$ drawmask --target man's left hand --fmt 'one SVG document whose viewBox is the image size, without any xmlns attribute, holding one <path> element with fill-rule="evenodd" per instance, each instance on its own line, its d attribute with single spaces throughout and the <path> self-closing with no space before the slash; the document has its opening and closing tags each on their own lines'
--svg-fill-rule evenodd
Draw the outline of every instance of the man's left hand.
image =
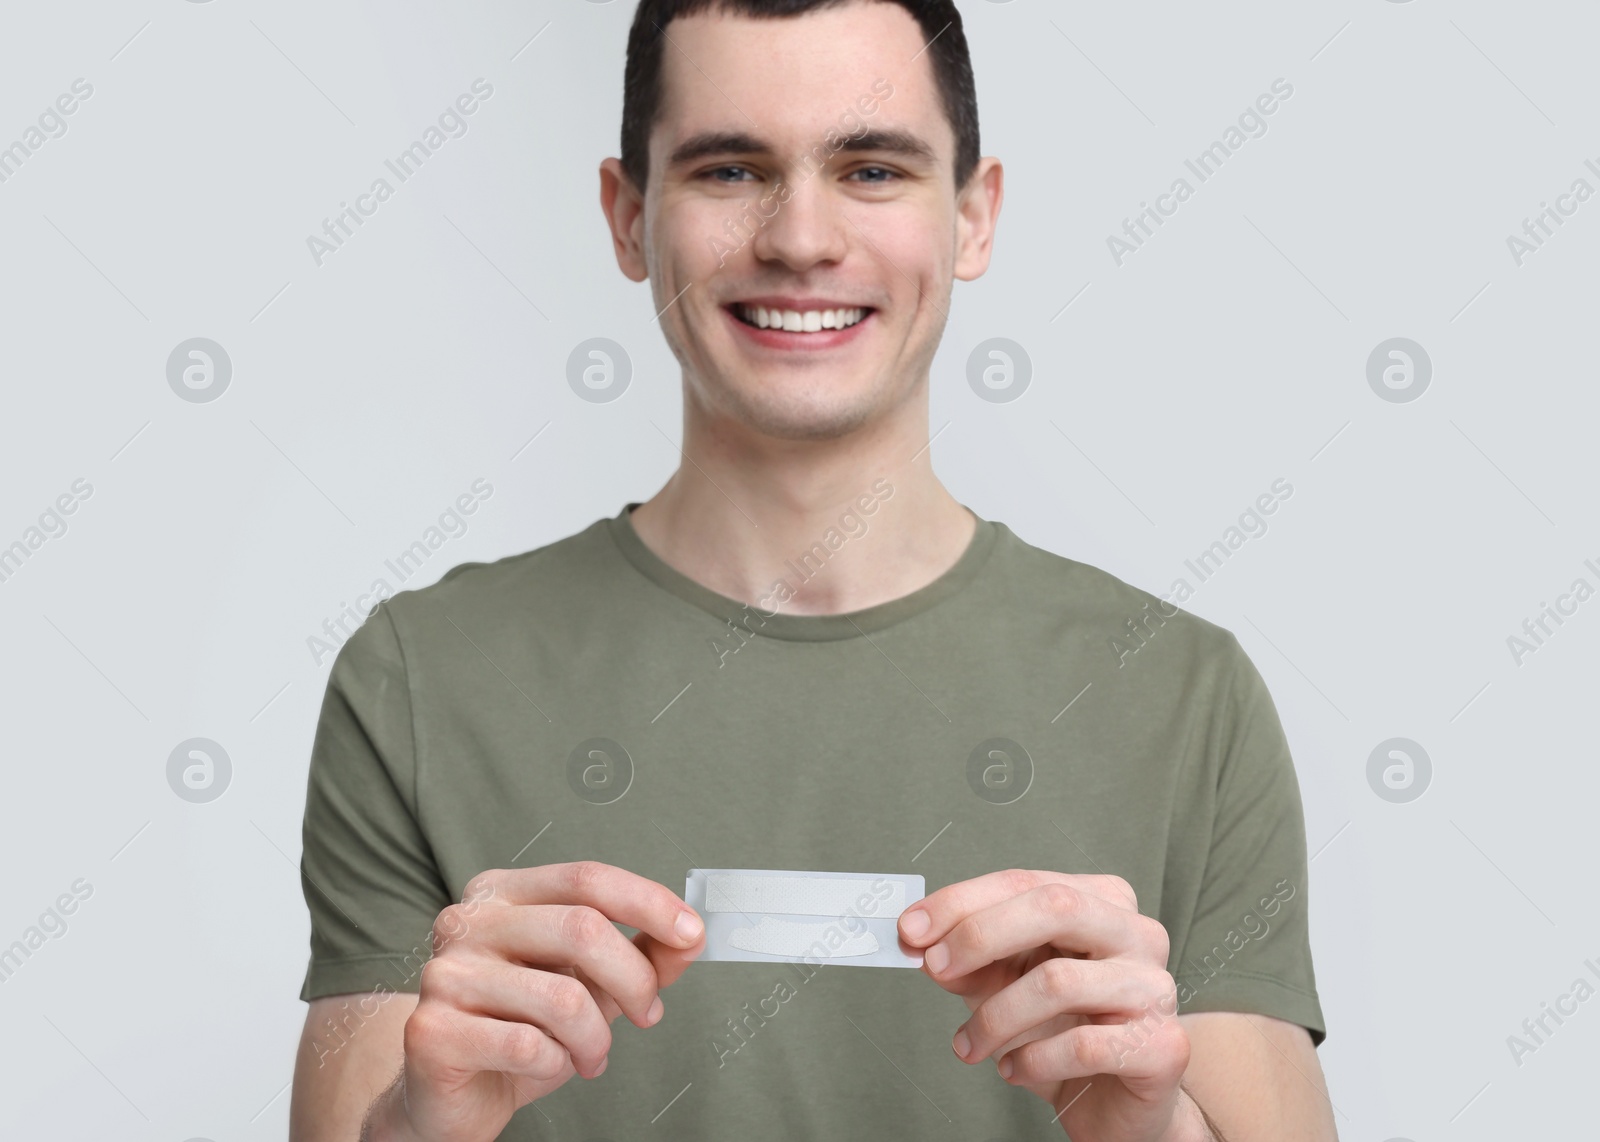
<svg viewBox="0 0 1600 1142">
<path fill-rule="evenodd" d="M 1122 877 L 1012 869 L 949 885 L 913 904 L 899 918 L 899 934 L 908 945 L 925 949 L 923 971 L 948 991 L 963 997 L 972 1015 L 954 1034 L 952 1049 L 967 1063 L 993 1058 L 1002 1077 L 1048 1101 L 1071 1138 L 1107 1142 L 1176 1142 L 1195 1119 L 1179 1086 L 1189 1062 L 1189 1039 L 1177 1016 L 1176 984 L 1166 968 L 1170 940 L 1162 923 L 1138 913 L 1135 892 Z"/>
</svg>

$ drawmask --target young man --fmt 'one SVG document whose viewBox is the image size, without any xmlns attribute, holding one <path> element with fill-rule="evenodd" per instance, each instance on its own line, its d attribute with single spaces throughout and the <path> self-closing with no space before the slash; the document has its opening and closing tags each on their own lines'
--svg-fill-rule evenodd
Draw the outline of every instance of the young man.
<svg viewBox="0 0 1600 1142">
<path fill-rule="evenodd" d="M 379 605 L 335 661 L 312 756 L 302 871 L 314 929 L 292 1115 L 295 1138 L 465 1142 L 543 1137 L 1058 1138 L 1089 1142 L 1254 1142 L 1335 1137 L 1314 1045 L 1324 1036 L 1308 947 L 1305 836 L 1292 760 L 1266 686 L 1232 634 L 1087 565 L 1040 550 L 953 499 L 930 467 L 928 384 L 955 280 L 986 271 L 1002 198 L 1001 164 L 979 156 L 975 98 L 960 17 L 948 0 L 749 0 L 726 4 L 642 0 L 628 48 L 622 158 L 601 164 L 601 198 L 622 272 L 651 286 L 662 329 L 683 370 L 683 465 L 655 496 L 549 546 L 449 574 Z M 689 867 L 921 872 L 930 895 L 899 918 L 899 936 L 925 956 L 920 970 L 694 962 L 706 948 L 702 923 L 677 894 Z"/>
</svg>

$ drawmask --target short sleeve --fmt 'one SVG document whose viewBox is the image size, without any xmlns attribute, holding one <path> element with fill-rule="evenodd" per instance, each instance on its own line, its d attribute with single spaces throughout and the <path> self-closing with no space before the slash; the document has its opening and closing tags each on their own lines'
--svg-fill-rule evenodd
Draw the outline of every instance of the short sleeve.
<svg viewBox="0 0 1600 1142">
<path fill-rule="evenodd" d="M 1302 803 L 1291 754 L 1276 708 L 1264 680 L 1231 631 L 1227 643 L 1234 663 L 1224 693 L 1215 741 L 1220 752 L 1210 845 L 1193 918 L 1171 969 L 1177 983 L 1180 1012 L 1237 1011 L 1269 1015 L 1308 1028 L 1314 1045 L 1322 1044 L 1327 1034 L 1316 990 L 1308 928 L 1308 866 Z"/>
<path fill-rule="evenodd" d="M 301 882 L 311 921 L 309 964 L 299 997 L 306 1001 L 327 994 L 380 991 L 419 992 L 421 967 L 432 954 L 431 930 L 438 913 L 452 901 L 418 821 L 416 809 L 416 762 L 410 697 L 403 653 L 387 601 L 376 608 L 337 653 L 326 689 L 313 742 L 302 834 Z"/>
</svg>

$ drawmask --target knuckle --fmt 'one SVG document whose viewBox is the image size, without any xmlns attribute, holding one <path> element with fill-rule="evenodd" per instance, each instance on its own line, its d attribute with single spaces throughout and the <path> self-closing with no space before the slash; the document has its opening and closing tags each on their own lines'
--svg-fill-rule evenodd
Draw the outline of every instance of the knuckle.
<svg viewBox="0 0 1600 1142">
<path fill-rule="evenodd" d="M 600 943 L 604 935 L 602 928 L 610 929 L 610 923 L 598 910 L 586 905 L 576 905 L 567 909 L 560 920 L 559 934 L 563 942 L 573 947 L 586 950 L 592 949 Z"/>
<path fill-rule="evenodd" d="M 1004 871 L 1001 875 L 1001 882 L 1006 896 L 1010 897 L 1024 894 L 1034 888 L 1038 882 L 1034 873 L 1028 870 L 1012 868 Z"/>
<path fill-rule="evenodd" d="M 967 1026 L 970 1043 L 980 1048 L 987 1044 L 995 1042 L 998 1034 L 998 1014 L 994 1009 L 994 1004 L 982 1003 L 968 1017 Z"/>
<path fill-rule="evenodd" d="M 1042 886 L 1040 890 L 1046 906 L 1052 915 L 1064 916 L 1073 914 L 1082 907 L 1082 897 L 1080 892 L 1071 886 L 1060 882 L 1053 882 Z"/>
<path fill-rule="evenodd" d="M 508 1064 L 517 1072 L 524 1073 L 537 1068 L 546 1048 L 547 1037 L 536 1027 L 523 1023 L 514 1023 L 508 1027 L 502 1049 Z"/>
<path fill-rule="evenodd" d="M 1174 977 L 1163 968 L 1152 970 L 1145 982 L 1146 991 L 1153 998 L 1155 1005 L 1159 1008 L 1167 1004 L 1168 1000 L 1175 999 L 1176 985 Z"/>
<path fill-rule="evenodd" d="M 661 989 L 655 968 L 647 963 L 643 965 L 631 964 L 624 973 L 622 983 L 610 993 L 618 1008 L 629 1009 L 635 1006 L 646 1011 Z"/>
<path fill-rule="evenodd" d="M 1144 930 L 1144 939 L 1152 959 L 1164 964 L 1168 960 L 1170 953 L 1170 935 L 1165 926 L 1159 921 L 1149 917 L 1144 917 L 1141 926 Z"/>
<path fill-rule="evenodd" d="M 426 1003 L 419 1003 L 418 1007 L 408 1016 L 402 1031 L 402 1044 L 405 1055 L 409 1058 L 425 1057 L 437 1041 L 440 1033 L 439 1026 L 433 1005 Z"/>
<path fill-rule="evenodd" d="M 546 984 L 545 1000 L 553 1016 L 558 1020 L 567 1021 L 576 1019 L 592 1001 L 587 988 L 573 977 L 549 973 Z"/>
<path fill-rule="evenodd" d="M 1123 1058 L 1123 1052 L 1136 1042 L 1125 1032 L 1115 1035 L 1090 1033 L 1090 1028 L 1086 1024 L 1077 1035 L 1069 1035 L 1061 1048 L 1067 1055 L 1067 1064 L 1076 1070 L 1098 1075 L 1116 1070 Z"/>
<path fill-rule="evenodd" d="M 465 971 L 452 958 L 435 956 L 424 963 L 420 973 L 420 993 L 431 998 L 443 997 L 447 998 L 458 994 Z"/>
<path fill-rule="evenodd" d="M 499 878 L 497 870 L 484 870 L 467 881 L 463 889 L 463 900 L 479 900 L 493 894 Z"/>
<path fill-rule="evenodd" d="M 989 945 L 990 937 L 986 928 L 978 916 L 974 915 L 963 920 L 952 930 L 948 941 L 954 951 L 958 949 L 980 954 L 985 952 Z"/>
<path fill-rule="evenodd" d="M 1137 910 L 1137 895 L 1131 883 L 1120 875 L 1111 875 L 1107 877 L 1109 888 L 1131 908 Z"/>
<path fill-rule="evenodd" d="M 1071 1049 L 1069 1045 L 1065 1047 L 1045 1040 L 1035 1040 L 1019 1047 L 1011 1053 L 1013 1068 L 1012 1083 L 1034 1081 L 1041 1073 L 1054 1072 L 1060 1068 L 1063 1054 Z"/>
<path fill-rule="evenodd" d="M 434 945 L 436 950 L 441 949 L 450 942 L 461 937 L 469 929 L 471 913 L 462 903 L 452 903 L 444 908 L 437 914 L 432 930 Z"/>
<path fill-rule="evenodd" d="M 1042 994 L 1049 995 L 1059 994 L 1072 988 L 1078 980 L 1078 961 L 1066 956 L 1054 956 L 1038 966 L 1037 973 Z"/>
<path fill-rule="evenodd" d="M 1166 1060 L 1166 1074 L 1180 1076 L 1186 1072 L 1190 1061 L 1191 1049 L 1190 1041 L 1185 1030 L 1176 1020 L 1171 1020 L 1171 1027 L 1163 1027 L 1162 1034 L 1163 1053 Z"/>
<path fill-rule="evenodd" d="M 600 862 L 591 860 L 583 860 L 569 863 L 566 867 L 565 874 L 568 885 L 575 897 L 581 898 L 589 894 L 605 874 L 605 865 Z"/>
</svg>

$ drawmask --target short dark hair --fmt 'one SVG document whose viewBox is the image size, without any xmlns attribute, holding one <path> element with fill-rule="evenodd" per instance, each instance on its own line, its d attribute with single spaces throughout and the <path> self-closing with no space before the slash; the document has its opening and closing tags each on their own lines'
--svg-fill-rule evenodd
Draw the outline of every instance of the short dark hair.
<svg viewBox="0 0 1600 1142">
<path fill-rule="evenodd" d="M 658 114 L 662 96 L 661 81 L 665 39 L 663 32 L 673 20 L 709 10 L 759 19 L 791 18 L 819 9 L 838 7 L 858 0 L 639 0 L 629 35 L 625 68 L 620 163 L 641 194 L 645 191 L 649 170 L 648 140 Z M 960 14 L 952 0 L 877 0 L 900 5 L 916 19 L 929 45 L 926 51 L 956 143 L 953 170 L 956 189 L 964 187 L 980 160 L 979 126 L 974 78 Z"/>
</svg>

